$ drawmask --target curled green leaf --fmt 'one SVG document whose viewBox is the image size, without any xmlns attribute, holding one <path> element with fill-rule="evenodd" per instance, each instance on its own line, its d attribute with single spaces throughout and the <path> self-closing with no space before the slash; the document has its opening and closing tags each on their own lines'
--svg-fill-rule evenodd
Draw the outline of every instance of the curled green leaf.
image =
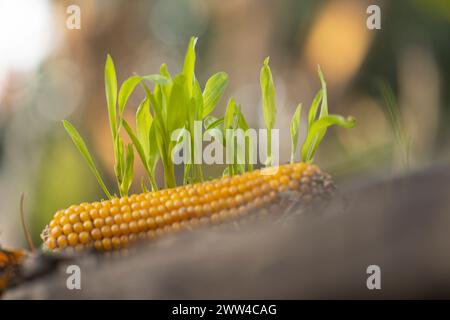
<svg viewBox="0 0 450 320">
<path fill-rule="evenodd" d="M 345 118 L 339 115 L 327 115 L 314 122 L 312 126 L 308 129 L 308 134 L 302 148 L 302 157 L 303 161 L 308 162 L 312 161 L 317 148 L 324 136 L 327 128 L 332 125 L 337 125 L 346 128 L 353 128 L 355 125 L 355 118 L 350 116 L 350 117 Z"/>
</svg>

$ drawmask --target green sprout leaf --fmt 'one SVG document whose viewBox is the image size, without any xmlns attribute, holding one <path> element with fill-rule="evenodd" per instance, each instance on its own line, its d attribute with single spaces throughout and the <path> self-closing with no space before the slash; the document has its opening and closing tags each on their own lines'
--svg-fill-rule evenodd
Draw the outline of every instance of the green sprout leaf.
<svg viewBox="0 0 450 320">
<path fill-rule="evenodd" d="M 106 95 L 108 112 L 109 118 L 113 139 L 114 140 L 117 134 L 117 112 L 116 108 L 117 100 L 117 81 L 115 69 L 113 61 L 110 55 L 108 53 L 105 66 L 105 91 Z"/>
<path fill-rule="evenodd" d="M 236 103 L 233 97 L 229 100 L 225 114 L 224 119 L 225 142 L 227 143 L 225 144 L 226 150 L 226 159 L 235 159 L 235 153 L 231 154 L 229 153 L 232 152 L 231 148 L 226 144 L 230 142 L 234 144 L 234 141 L 230 141 L 230 133 L 232 133 L 228 130 L 234 129 L 234 122 L 235 116 L 237 109 Z M 236 173 L 234 171 L 235 167 L 233 163 L 228 165 L 229 169 L 228 168 L 228 172 L 231 176 L 232 175 Z M 235 148 L 233 148 L 234 150 L 235 152 Z"/>
<path fill-rule="evenodd" d="M 276 119 L 276 103 L 275 88 L 271 71 L 269 65 L 269 56 L 264 60 L 264 64 L 261 70 L 260 75 L 260 83 L 262 95 L 262 102 L 264 119 L 265 125 L 267 129 L 267 155 L 266 166 L 272 166 L 272 159 L 271 155 L 272 151 L 271 144 L 271 130 L 273 129 Z"/>
<path fill-rule="evenodd" d="M 214 109 L 222 96 L 228 84 L 228 75 L 224 72 L 218 72 L 209 78 L 205 86 L 203 94 L 203 99 L 204 103 L 202 116 L 203 118 L 210 114 Z"/>
<path fill-rule="evenodd" d="M 149 98 L 148 97 L 142 101 L 137 110 L 136 115 L 136 133 L 139 140 L 142 145 L 145 155 L 145 159 L 148 159 L 150 151 L 150 129 L 153 122 L 153 118 L 150 112 Z"/>
<path fill-rule="evenodd" d="M 144 165 L 146 164 L 146 157 L 143 146 L 137 137 L 134 133 L 131 127 L 127 121 L 125 120 L 123 120 L 123 126 L 134 146 L 136 150 Z"/>
<path fill-rule="evenodd" d="M 154 178 L 154 173 L 152 169 L 149 165 L 150 161 L 149 162 L 149 157 L 146 156 L 143 146 L 136 135 L 134 133 L 131 127 L 126 120 L 123 120 L 123 126 L 124 128 L 131 140 L 141 160 L 149 178 L 153 190 L 157 190 L 157 187 L 156 182 Z"/>
<path fill-rule="evenodd" d="M 229 100 L 224 117 L 224 129 L 232 129 L 234 126 L 234 117 L 236 113 L 236 109 L 237 109 L 236 103 L 233 97 Z"/>
<path fill-rule="evenodd" d="M 199 82 L 195 79 L 190 104 L 190 108 L 188 120 L 189 130 L 191 137 L 191 141 L 190 141 L 192 153 L 193 162 L 192 179 L 195 182 L 203 182 L 203 175 L 201 165 L 198 160 L 198 159 L 202 157 L 201 152 L 196 151 L 201 149 L 201 143 L 195 139 L 195 121 L 200 121 L 203 119 L 202 115 L 204 106 L 204 102 L 202 93 Z"/>
<path fill-rule="evenodd" d="M 119 91 L 118 102 L 119 112 L 119 116 L 122 117 L 123 112 L 125 108 L 127 102 L 131 94 L 135 88 L 137 84 L 139 84 L 141 80 L 141 77 L 137 76 L 131 76 L 123 82 Z"/>
<path fill-rule="evenodd" d="M 311 145 L 311 149 L 307 150 L 305 155 L 306 157 L 306 161 L 310 162 L 313 160 L 313 156 L 318 146 L 323 139 L 326 133 L 328 126 L 324 126 L 317 130 L 311 138 L 312 140 Z M 327 90 L 326 83 L 320 66 L 318 66 L 318 73 L 320 80 L 322 88 L 321 87 L 322 95 L 321 103 L 320 107 L 319 120 L 328 115 Z M 314 113 L 314 119 L 317 112 L 317 106 L 313 104 L 318 103 L 314 98 L 311 109 Z M 311 130 L 313 124 L 310 124 L 308 134 Z M 316 97 L 320 96 L 319 92 Z"/>
<path fill-rule="evenodd" d="M 303 144 L 301 153 L 302 157 L 302 161 L 311 162 L 316 149 L 323 138 L 327 130 L 327 126 L 321 127 L 320 130 L 313 131 L 311 129 L 316 121 L 317 114 L 320 102 L 320 110 L 318 118 L 319 120 L 328 114 L 327 93 L 327 89 L 323 74 L 319 65 L 318 67 L 318 72 L 319 78 L 321 82 L 321 89 L 316 95 L 312 103 L 308 116 L 308 133 L 304 144 Z"/>
<path fill-rule="evenodd" d="M 269 65 L 269 56 L 264 60 L 264 64 L 261 70 L 260 75 L 260 81 L 262 96 L 263 113 L 264 117 L 265 125 L 268 130 L 271 130 L 274 126 L 276 119 L 276 105 L 275 88 L 271 71 Z"/>
<path fill-rule="evenodd" d="M 166 79 L 171 80 L 172 78 L 167 68 L 167 66 L 164 62 L 160 67 L 160 75 L 161 75 L 166 78 Z"/>
<path fill-rule="evenodd" d="M 124 145 L 122 139 L 119 134 L 118 136 L 117 134 L 115 141 L 115 172 L 117 180 L 119 186 L 119 190 L 123 179 L 124 165 Z"/>
<path fill-rule="evenodd" d="M 174 77 L 173 84 L 169 101 L 169 110 L 167 122 L 167 127 L 170 133 L 177 129 L 183 127 L 187 119 L 188 113 L 188 97 L 187 99 L 188 94 L 186 91 L 186 77 L 183 75 L 178 75 Z"/>
<path fill-rule="evenodd" d="M 194 79 L 195 62 L 196 58 L 195 50 L 195 46 L 198 38 L 194 37 L 191 37 L 189 43 L 186 53 L 184 61 L 183 70 L 183 72 L 182 72 L 186 79 L 186 83 L 189 96 L 190 95 L 192 91 Z"/>
<path fill-rule="evenodd" d="M 308 114 L 308 129 L 306 138 L 301 149 L 301 159 L 305 162 L 312 162 L 316 151 L 319 145 L 323 139 L 329 126 L 336 125 L 346 128 L 351 128 L 355 126 L 355 119 L 352 117 L 345 118 L 339 115 L 328 115 L 327 90 L 326 83 L 320 66 L 318 66 L 318 73 L 321 84 L 321 88 L 316 95 L 313 101 Z M 320 103 L 320 110 L 318 118 L 317 117 L 318 108 Z"/>
<path fill-rule="evenodd" d="M 291 144 L 291 154 L 290 163 L 294 163 L 295 161 L 295 156 L 298 144 L 298 140 L 299 130 L 301 115 L 302 104 L 299 104 L 297 107 L 293 116 L 290 123 Z"/>
<path fill-rule="evenodd" d="M 322 117 L 328 115 L 328 109 L 327 92 L 327 88 L 326 83 L 324 78 L 323 73 L 319 65 L 318 67 L 318 73 L 321 83 L 323 94 L 321 109 L 319 117 Z"/>
<path fill-rule="evenodd" d="M 199 82 L 196 80 L 194 83 L 194 85 L 192 93 L 191 101 L 193 112 L 193 116 L 189 117 L 192 119 L 199 120 L 199 121 L 203 119 L 204 100 Z"/>
<path fill-rule="evenodd" d="M 308 127 L 310 127 L 313 123 L 315 120 L 317 116 L 317 112 L 323 97 L 323 89 L 320 89 L 317 93 L 313 100 L 313 101 L 309 110 L 308 117 Z"/>
<path fill-rule="evenodd" d="M 226 148 L 226 158 L 234 160 L 225 169 L 224 174 L 232 175 L 253 169 L 253 158 L 255 146 L 251 132 L 242 139 L 238 138 L 236 133 L 242 131 L 246 134 L 250 128 L 241 109 L 233 97 L 229 99 L 225 113 L 222 117 L 211 116 L 228 85 L 228 75 L 224 72 L 215 73 L 207 81 L 203 91 L 195 75 L 196 54 L 195 49 L 197 38 L 191 36 L 184 58 L 184 62 L 180 73 L 172 77 L 165 64 L 160 65 L 159 74 L 151 74 L 142 76 L 135 74 L 126 79 L 118 90 L 116 70 L 111 56 L 107 55 L 105 66 L 105 90 L 109 120 L 113 141 L 115 163 L 114 168 L 121 197 L 128 194 L 133 180 L 134 149 L 136 151 L 146 171 L 152 190 L 157 190 L 155 175 L 156 163 L 161 160 L 164 172 L 164 187 L 175 187 L 177 183 L 172 155 L 186 142 L 191 151 L 190 160 L 184 167 L 184 183 L 203 181 L 202 166 L 198 163 L 199 149 L 194 138 L 198 134 L 195 120 L 201 121 L 205 130 L 203 135 L 208 134 Z M 355 119 L 351 117 L 346 118 L 328 113 L 327 89 L 322 70 L 318 67 L 321 88 L 314 98 L 308 113 L 306 138 L 300 149 L 301 161 L 312 162 L 316 150 L 326 134 L 327 128 L 332 125 L 350 128 L 355 125 Z M 272 134 L 276 121 L 276 97 L 274 81 L 267 56 L 260 71 L 260 82 L 264 123 L 267 130 L 267 153 L 266 166 L 272 166 Z M 106 195 L 111 197 L 81 136 L 69 122 L 65 121 L 64 126 L 91 169 Z M 146 96 L 137 108 L 135 122 L 135 132 L 123 117 L 125 108 L 138 84 L 143 88 Z M 290 123 L 291 147 L 291 163 L 295 161 L 298 145 L 302 105 L 298 104 Z M 185 134 L 176 141 L 171 140 L 172 132 L 181 128 Z M 125 146 L 120 131 L 123 126 L 132 143 Z M 146 180 L 141 178 L 142 191 L 148 191 Z"/>
<path fill-rule="evenodd" d="M 87 163 L 92 172 L 97 180 L 100 186 L 106 195 L 110 200 L 112 197 L 111 193 L 108 190 L 103 180 L 87 147 L 84 141 L 79 133 L 73 125 L 67 120 L 63 120 L 63 125 L 65 129 L 73 141 L 73 142 Z"/>
<path fill-rule="evenodd" d="M 333 125 L 337 125 L 346 128 L 353 128 L 355 125 L 355 120 L 353 117 L 349 117 L 345 118 L 339 115 L 326 115 L 321 118 L 313 123 L 313 125 L 309 128 L 308 133 L 302 148 L 302 155 L 303 161 L 308 162 L 312 162 L 315 152 L 318 146 L 324 137 L 324 133 L 329 126 Z"/>
<path fill-rule="evenodd" d="M 247 168 L 248 172 L 253 170 L 253 165 L 252 161 L 254 153 L 254 142 L 251 136 L 246 136 L 245 139 L 245 152 L 244 156 L 248 157 L 247 158 Z M 240 105 L 239 105 L 237 117 L 237 123 L 238 127 L 244 131 L 244 132 L 250 129 L 250 128 L 242 112 L 241 107 Z"/>
<path fill-rule="evenodd" d="M 155 174 L 154 174 L 157 162 L 158 162 L 159 156 L 159 152 L 156 137 L 156 127 L 154 121 L 150 128 L 150 134 L 149 132 L 150 140 L 150 144 L 148 160 L 148 165 L 151 172 L 151 178 L 155 179 L 154 178 Z M 157 189 L 156 182 L 155 182 L 151 184 L 155 189 L 156 190 Z"/>
<path fill-rule="evenodd" d="M 126 156 L 124 166 L 124 171 L 123 180 L 120 187 L 121 191 L 121 196 L 125 196 L 128 195 L 128 192 L 132 183 L 133 175 L 134 153 L 132 144 L 128 144 L 126 147 Z"/>
</svg>

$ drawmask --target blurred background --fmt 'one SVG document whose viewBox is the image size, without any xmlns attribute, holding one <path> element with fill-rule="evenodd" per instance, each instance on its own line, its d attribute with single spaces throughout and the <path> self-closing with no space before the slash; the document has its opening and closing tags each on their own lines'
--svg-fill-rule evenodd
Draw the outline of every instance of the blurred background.
<svg viewBox="0 0 450 320">
<path fill-rule="evenodd" d="M 221 70 L 228 73 L 230 81 L 224 97 L 213 114 L 221 115 L 229 97 L 234 96 L 243 107 L 243 111 L 252 127 L 263 128 L 259 80 L 259 70 L 265 57 L 269 56 L 277 90 L 278 112 L 276 127 L 281 128 L 280 162 L 288 162 L 290 151 L 289 122 L 298 102 L 304 103 L 303 120 L 314 95 L 320 87 L 316 69 L 320 63 L 327 80 L 330 112 L 357 117 L 357 127 L 351 130 L 331 128 L 319 150 L 315 161 L 341 181 L 393 175 L 438 163 L 448 162 L 450 158 L 450 40 L 450 2 L 446 0 L 373 1 L 350 0 L 314 1 L 286 0 L 230 0 L 226 1 L 176 0 L 93 0 L 85 1 L 17 0 L 0 0 L 0 245 L 25 246 L 19 215 L 20 193 L 25 193 L 25 211 L 36 243 L 40 243 L 39 234 L 56 210 L 78 202 L 99 200 L 103 195 L 95 179 L 62 127 L 61 119 L 70 119 L 81 132 L 109 186 L 114 189 L 113 153 L 104 92 L 104 66 L 106 53 L 114 58 L 119 84 L 134 72 L 145 74 L 157 72 L 161 63 L 166 62 L 172 74 L 179 71 L 190 35 L 198 36 L 196 73 L 202 87 L 211 74 Z M 366 28 L 367 8 L 372 3 L 381 7 L 381 31 Z M 66 29 L 67 9 L 73 3 L 81 8 L 81 30 Z M 144 92 L 138 88 L 127 105 L 126 116 L 132 119 Z M 138 191 L 142 169 L 136 161 L 136 180 L 131 190 Z M 218 170 L 207 168 L 209 174 L 219 174 Z"/>
</svg>

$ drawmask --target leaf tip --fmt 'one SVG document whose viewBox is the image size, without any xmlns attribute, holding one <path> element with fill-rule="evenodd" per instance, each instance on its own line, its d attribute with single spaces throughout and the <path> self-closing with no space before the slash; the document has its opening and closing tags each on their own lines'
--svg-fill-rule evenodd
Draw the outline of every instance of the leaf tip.
<svg viewBox="0 0 450 320">
<path fill-rule="evenodd" d="M 111 55 L 108 53 L 107 52 L 106 61 L 107 66 L 109 64 L 113 64 L 113 60 Z"/>
<path fill-rule="evenodd" d="M 348 116 L 347 119 L 346 119 L 349 124 L 349 128 L 351 128 L 355 127 L 356 123 L 356 118 L 352 116 Z"/>
<path fill-rule="evenodd" d="M 325 83 L 325 81 L 322 69 L 318 63 L 317 68 L 317 70 L 320 80 L 324 85 Z"/>
</svg>

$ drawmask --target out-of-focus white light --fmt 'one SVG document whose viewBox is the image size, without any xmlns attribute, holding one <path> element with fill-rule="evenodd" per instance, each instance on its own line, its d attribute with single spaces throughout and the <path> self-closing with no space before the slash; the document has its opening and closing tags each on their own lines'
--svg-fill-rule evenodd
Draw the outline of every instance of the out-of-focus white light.
<svg viewBox="0 0 450 320">
<path fill-rule="evenodd" d="M 48 0 L 0 0 L 0 73 L 5 73 L 10 70 L 23 71 L 27 71 L 37 66 L 49 51 L 52 45 L 52 34 L 51 7 Z"/>
</svg>

